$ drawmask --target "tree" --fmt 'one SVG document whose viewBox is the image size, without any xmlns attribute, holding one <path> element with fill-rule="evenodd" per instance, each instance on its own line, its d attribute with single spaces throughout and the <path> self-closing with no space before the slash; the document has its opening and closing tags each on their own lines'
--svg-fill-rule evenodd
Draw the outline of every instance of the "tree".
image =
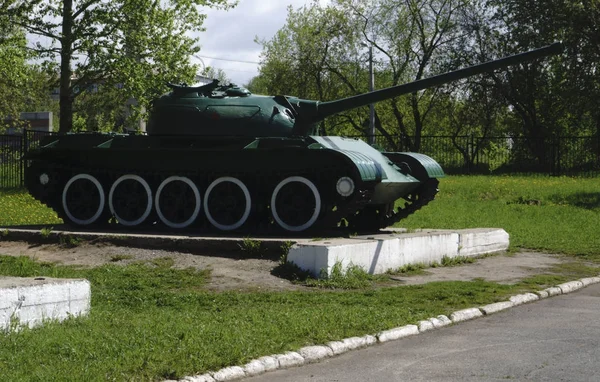
<svg viewBox="0 0 600 382">
<path fill-rule="evenodd" d="M 600 50 L 599 46 L 600 38 L 600 5 L 597 1 L 553 0 L 538 2 L 523 0 L 490 0 L 478 2 L 482 9 L 464 25 L 473 32 L 473 40 L 461 44 L 463 55 L 482 60 L 513 54 L 540 47 L 556 41 L 564 41 L 566 54 L 510 67 L 500 73 L 494 73 L 490 77 L 497 92 L 510 107 L 515 117 L 519 119 L 518 130 L 511 131 L 512 135 L 523 136 L 526 147 L 533 155 L 540 166 L 547 167 L 552 165 L 553 148 L 550 140 L 565 134 L 592 133 L 600 123 L 600 114 L 596 105 L 600 89 L 598 77 Z"/>
<path fill-rule="evenodd" d="M 12 25 L 4 12 L 0 12 L 0 132 L 9 126 L 18 127 L 26 122 L 18 120 L 21 111 L 34 110 L 37 105 L 49 99 L 46 79 L 36 66 L 28 64 L 29 53 L 26 47 L 26 40 L 24 31 Z"/>
<path fill-rule="evenodd" d="M 461 32 L 456 21 L 458 10 L 466 4 L 465 0 L 337 0 L 323 9 L 316 3 L 296 11 L 290 9 L 286 24 L 271 41 L 263 42 L 263 58 L 259 78 L 252 82 L 278 93 L 288 94 L 324 100 L 335 99 L 368 92 L 368 45 L 375 49 L 376 83 L 378 89 L 421 79 L 438 72 L 437 62 L 443 57 L 450 42 Z M 402 146 L 412 150 L 418 150 L 425 123 L 436 103 L 438 93 L 434 88 L 376 104 L 376 130 L 384 135 L 392 149 L 397 145 L 395 137 L 399 132 L 403 139 Z M 341 113 L 327 120 L 328 129 L 337 132 L 368 135 L 366 107 Z"/>
<path fill-rule="evenodd" d="M 203 6 L 227 8 L 233 5 L 228 0 L 17 0 L 2 0 L 2 8 L 6 10 L 11 22 L 40 39 L 32 48 L 50 71 L 55 70 L 59 72 L 60 104 L 60 132 L 71 131 L 73 124 L 74 100 L 92 88 L 103 87 L 111 92 L 117 85 L 120 89 L 119 101 L 134 99 L 143 107 L 152 98 L 165 90 L 164 83 L 168 81 L 191 81 L 197 69 L 190 61 L 190 57 L 199 50 L 196 40 L 189 36 L 189 32 L 201 31 L 204 17 L 199 7 Z"/>
</svg>

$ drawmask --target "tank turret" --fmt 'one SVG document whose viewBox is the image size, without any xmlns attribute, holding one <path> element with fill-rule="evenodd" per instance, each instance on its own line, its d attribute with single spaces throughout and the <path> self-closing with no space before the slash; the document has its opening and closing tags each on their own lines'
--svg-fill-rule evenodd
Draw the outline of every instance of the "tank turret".
<svg viewBox="0 0 600 382">
<path fill-rule="evenodd" d="M 191 87 L 171 85 L 172 92 L 163 96 L 154 102 L 147 131 L 151 135 L 165 134 L 246 136 L 261 137 L 280 137 L 307 136 L 315 131 L 315 124 L 327 117 L 341 112 L 447 83 L 479 74 L 499 69 L 561 52 L 563 48 L 560 42 L 545 47 L 420 80 L 343 99 L 325 102 L 301 99 L 289 96 L 267 96 L 253 95 L 246 89 L 233 85 L 219 86 L 218 81 L 199 87 Z"/>
</svg>

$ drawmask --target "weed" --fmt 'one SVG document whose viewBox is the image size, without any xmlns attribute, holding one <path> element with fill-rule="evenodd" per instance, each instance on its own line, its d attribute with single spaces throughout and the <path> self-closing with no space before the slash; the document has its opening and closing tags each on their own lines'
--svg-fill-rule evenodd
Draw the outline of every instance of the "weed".
<svg viewBox="0 0 600 382">
<path fill-rule="evenodd" d="M 45 227 L 40 230 L 40 235 L 41 233 L 42 238 L 47 239 L 49 238 L 52 233 L 52 231 L 53 227 Z"/>
<path fill-rule="evenodd" d="M 71 235 L 65 235 L 61 234 L 62 235 L 59 235 L 59 245 L 68 248 L 73 248 L 78 246 L 81 244 L 81 240 L 75 236 Z"/>
<path fill-rule="evenodd" d="M 462 256 L 448 257 L 450 256 L 443 256 L 441 261 L 441 265 L 445 267 L 449 267 L 456 266 L 464 264 L 475 263 L 476 259 L 472 257 Z"/>
<path fill-rule="evenodd" d="M 423 270 L 429 266 L 423 263 L 417 263 L 415 264 L 407 264 L 401 267 L 394 270 L 390 269 L 386 273 L 390 275 L 398 274 L 409 275 L 419 275 L 427 273 Z"/>
<path fill-rule="evenodd" d="M 111 256 L 110 261 L 113 262 L 117 262 L 125 260 L 129 260 L 133 258 L 133 256 L 132 255 L 118 254 L 119 255 L 115 255 Z"/>
<path fill-rule="evenodd" d="M 245 237 L 242 242 L 238 245 L 242 252 L 243 252 L 251 257 L 258 257 L 258 256 L 262 257 L 264 251 L 262 247 L 262 241 L 250 238 L 251 237 Z"/>
<path fill-rule="evenodd" d="M 374 280 L 381 279 L 381 276 L 375 276 L 368 274 L 361 266 L 350 264 L 345 270 L 341 262 L 336 262 L 331 269 L 328 275 L 327 270 L 322 269 L 318 280 L 313 279 L 309 279 L 306 281 L 306 285 L 322 288 L 331 289 L 364 289 L 372 286 Z"/>
<path fill-rule="evenodd" d="M 279 262 L 281 264 L 286 264 L 287 262 L 287 258 L 290 250 L 294 244 L 294 242 L 290 241 L 286 241 L 280 246 L 281 254 Z"/>
<path fill-rule="evenodd" d="M 156 258 L 151 260 L 150 263 L 156 267 L 161 268 L 170 268 L 174 266 L 175 260 L 171 257 L 159 257 L 161 258 Z"/>
</svg>

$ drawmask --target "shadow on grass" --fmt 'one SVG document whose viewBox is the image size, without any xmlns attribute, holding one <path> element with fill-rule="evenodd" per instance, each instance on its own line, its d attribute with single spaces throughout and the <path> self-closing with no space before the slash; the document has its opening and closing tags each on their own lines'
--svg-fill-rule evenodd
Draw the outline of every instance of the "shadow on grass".
<svg viewBox="0 0 600 382">
<path fill-rule="evenodd" d="M 596 209 L 600 209 L 600 192 L 581 192 L 567 195 L 553 195 L 549 198 L 553 203 L 560 204 L 566 204 L 581 208 L 592 210 Z"/>
</svg>

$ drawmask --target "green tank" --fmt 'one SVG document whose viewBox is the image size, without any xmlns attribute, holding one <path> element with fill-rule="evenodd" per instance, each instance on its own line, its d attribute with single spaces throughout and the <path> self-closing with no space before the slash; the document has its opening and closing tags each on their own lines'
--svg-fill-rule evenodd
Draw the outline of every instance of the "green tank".
<svg viewBox="0 0 600 382">
<path fill-rule="evenodd" d="M 146 135 L 85 133 L 58 135 L 45 137 L 39 147 L 26 155 L 25 184 L 30 194 L 54 210 L 66 222 L 77 226 L 138 227 L 154 227 L 158 230 L 188 229 L 196 232 L 233 231 L 248 234 L 279 232 L 317 232 L 347 225 L 356 231 L 372 231 L 391 225 L 431 201 L 437 193 L 438 179 L 445 175 L 439 164 L 423 154 L 381 152 L 361 140 L 339 137 L 313 135 L 317 124 L 326 117 L 340 112 L 552 54 L 562 51 L 560 43 L 546 47 L 410 83 L 330 102 L 311 101 L 289 96 L 259 96 L 235 85 L 219 86 L 218 81 L 199 87 L 170 85 L 173 91 L 153 101 Z"/>
</svg>

